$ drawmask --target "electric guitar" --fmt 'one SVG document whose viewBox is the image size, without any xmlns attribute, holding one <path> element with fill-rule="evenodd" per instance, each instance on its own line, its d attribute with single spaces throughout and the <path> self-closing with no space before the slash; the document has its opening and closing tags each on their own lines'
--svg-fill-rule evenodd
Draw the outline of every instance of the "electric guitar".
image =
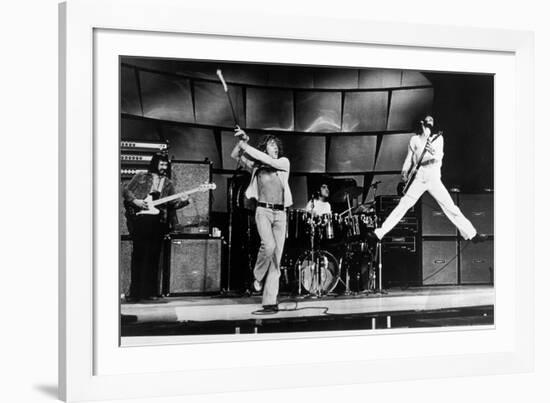
<svg viewBox="0 0 550 403">
<path fill-rule="evenodd" d="M 125 206 L 130 215 L 157 215 L 161 212 L 156 206 L 175 200 L 182 197 L 184 195 L 189 195 L 200 192 L 204 192 L 216 189 L 216 183 L 206 183 L 199 186 L 188 191 L 181 192 L 162 198 L 154 199 L 154 195 L 152 193 L 147 196 L 144 200 L 147 204 L 147 209 L 140 209 L 131 202 L 125 202 Z"/>
<path fill-rule="evenodd" d="M 443 131 L 439 131 L 439 132 L 429 137 L 424 148 L 420 157 L 417 163 L 409 173 L 407 181 L 405 182 L 402 181 L 398 184 L 397 189 L 398 194 L 402 196 L 407 192 L 414 180 L 417 174 L 417 173 L 421 166 L 424 157 L 427 151 L 427 146 L 432 143 L 440 136 L 443 134 Z"/>
</svg>

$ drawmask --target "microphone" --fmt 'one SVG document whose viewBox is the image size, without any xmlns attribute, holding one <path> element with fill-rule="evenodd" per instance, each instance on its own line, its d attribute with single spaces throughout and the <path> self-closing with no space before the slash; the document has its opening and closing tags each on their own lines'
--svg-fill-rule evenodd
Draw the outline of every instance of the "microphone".
<svg viewBox="0 0 550 403">
<path fill-rule="evenodd" d="M 372 188 L 379 186 L 377 185 L 383 182 L 381 180 L 377 180 L 379 181 L 376 181 L 370 185 L 372 187 L 374 187 Z"/>
</svg>

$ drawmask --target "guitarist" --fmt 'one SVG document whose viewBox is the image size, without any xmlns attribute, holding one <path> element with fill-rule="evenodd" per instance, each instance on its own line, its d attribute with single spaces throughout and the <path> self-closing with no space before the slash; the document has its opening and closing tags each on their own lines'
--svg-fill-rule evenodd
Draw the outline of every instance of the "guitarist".
<svg viewBox="0 0 550 403">
<path fill-rule="evenodd" d="M 380 241 L 402 218 L 408 210 L 412 207 L 425 191 L 429 192 L 437 202 L 445 214 L 458 229 L 464 239 L 471 240 L 475 243 L 486 240 L 486 235 L 478 234 L 476 230 L 471 223 L 454 203 L 449 193 L 441 181 L 441 171 L 444 141 L 442 136 L 433 133 L 434 121 L 432 116 L 426 115 L 420 123 L 420 131 L 411 138 L 407 155 L 402 168 L 402 181 L 407 182 L 411 170 L 420 162 L 418 170 L 416 174 L 399 203 L 386 219 L 380 228 L 376 228 L 373 232 L 369 233 L 369 238 L 373 241 Z"/>
<path fill-rule="evenodd" d="M 170 163 L 166 153 L 156 153 L 152 158 L 146 173 L 137 173 L 123 189 L 122 194 L 124 202 L 129 233 L 133 242 L 131 265 L 130 297 L 126 300 L 135 302 L 139 300 L 154 301 L 158 299 L 158 271 L 162 242 L 165 235 L 169 230 L 169 224 L 175 217 L 175 210 L 183 207 L 191 203 L 186 194 L 179 198 L 158 207 L 161 212 L 157 215 L 135 215 L 141 210 L 149 208 L 145 199 L 148 195 L 153 194 L 153 199 L 169 196 L 175 194 L 175 189 L 173 183 L 168 177 L 170 170 Z"/>
</svg>

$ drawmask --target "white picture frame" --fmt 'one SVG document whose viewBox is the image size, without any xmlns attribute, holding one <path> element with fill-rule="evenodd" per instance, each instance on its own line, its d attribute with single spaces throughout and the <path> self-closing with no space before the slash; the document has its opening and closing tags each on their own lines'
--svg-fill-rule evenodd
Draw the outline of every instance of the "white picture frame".
<svg viewBox="0 0 550 403">
<path fill-rule="evenodd" d="M 59 387 L 61 398 L 68 401 L 177 395 L 304 386 L 331 385 L 437 377 L 532 371 L 534 358 L 533 337 L 533 194 L 533 35 L 528 32 L 384 23 L 361 20 L 330 20 L 285 15 L 284 33 L 279 18 L 236 9 L 233 15 L 208 13 L 166 0 L 152 1 L 73 0 L 60 5 L 60 264 Z M 495 179 L 496 206 L 496 238 L 505 232 L 499 224 L 499 214 L 511 215 L 511 222 L 499 249 L 506 264 L 496 284 L 497 296 L 495 328 L 477 332 L 452 329 L 435 333 L 413 333 L 394 335 L 381 331 L 376 335 L 355 334 L 346 338 L 251 340 L 234 343 L 219 343 L 119 349 L 114 335 L 118 325 L 117 293 L 103 292 L 117 286 L 111 281 L 113 271 L 104 271 L 113 254 L 105 253 L 102 245 L 104 222 L 110 222 L 110 209 L 103 210 L 101 195 L 118 190 L 104 185 L 115 148 L 97 133 L 110 109 L 112 87 L 101 73 L 110 69 L 109 62 L 122 48 L 132 49 L 132 37 L 137 34 L 143 47 L 151 38 L 150 53 L 158 40 L 166 45 L 157 51 L 167 57 L 182 54 L 177 41 L 188 40 L 196 53 L 213 54 L 215 48 L 197 47 L 198 43 L 244 44 L 239 60 L 248 61 L 243 54 L 247 46 L 269 45 L 276 49 L 287 49 L 291 55 L 272 54 L 268 60 L 285 62 L 294 52 L 305 55 L 301 63 L 326 64 L 319 50 L 336 52 L 349 63 L 364 64 L 353 55 L 359 49 L 378 55 L 385 62 L 380 67 L 403 67 L 403 59 L 392 54 L 408 54 L 408 67 L 441 70 L 497 72 L 495 88 L 495 173 L 503 163 L 514 172 L 515 184 L 507 190 Z M 418 353 L 368 351 L 367 345 L 373 345 L 373 338 L 383 346 L 384 339 L 391 337 L 401 345 L 417 345 Z M 309 348 L 323 348 L 330 352 L 322 359 L 292 357 Z M 187 358 L 155 363 L 154 358 L 179 356 Z M 423 55 L 441 54 L 440 60 L 426 63 Z M 462 343 L 461 349 L 451 349 L 442 339 Z M 239 26 L 233 22 L 245 17 L 248 23 Z M 521 141 L 522 153 L 513 153 Z M 522 192 L 514 192 L 521 180 Z M 104 54 L 108 61 L 97 64 Z"/>
</svg>

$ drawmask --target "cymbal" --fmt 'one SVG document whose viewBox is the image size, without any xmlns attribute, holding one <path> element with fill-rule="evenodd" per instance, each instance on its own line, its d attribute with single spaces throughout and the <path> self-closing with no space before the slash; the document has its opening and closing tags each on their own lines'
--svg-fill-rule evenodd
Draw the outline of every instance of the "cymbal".
<svg viewBox="0 0 550 403">
<path fill-rule="evenodd" d="M 349 197 L 350 198 L 354 198 L 359 196 L 363 194 L 363 187 L 351 186 L 340 189 L 330 197 L 333 202 L 338 203 L 346 202 L 346 193 Z"/>
<path fill-rule="evenodd" d="M 352 214 L 372 213 L 375 209 L 373 201 L 372 202 L 366 203 L 359 205 L 353 209 L 352 210 Z"/>
</svg>

